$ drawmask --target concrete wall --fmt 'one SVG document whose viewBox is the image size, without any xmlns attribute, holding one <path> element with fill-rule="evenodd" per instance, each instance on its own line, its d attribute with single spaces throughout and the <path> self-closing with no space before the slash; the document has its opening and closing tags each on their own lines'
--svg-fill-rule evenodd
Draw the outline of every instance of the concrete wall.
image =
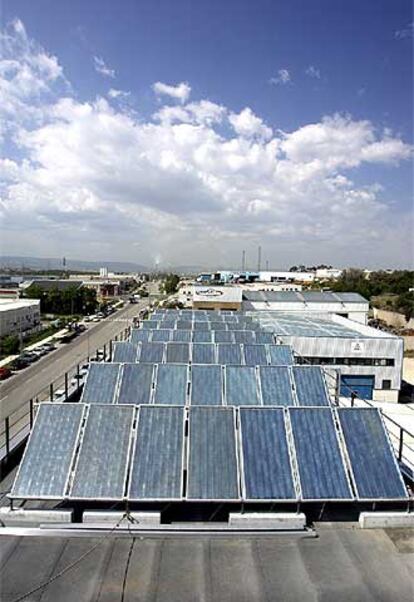
<svg viewBox="0 0 414 602">
<path fill-rule="evenodd" d="M 414 318 L 412 318 L 407 322 L 404 315 L 396 312 L 373 308 L 374 319 L 375 318 L 383 321 L 387 324 L 395 328 L 401 328 L 414 329 Z"/>
</svg>

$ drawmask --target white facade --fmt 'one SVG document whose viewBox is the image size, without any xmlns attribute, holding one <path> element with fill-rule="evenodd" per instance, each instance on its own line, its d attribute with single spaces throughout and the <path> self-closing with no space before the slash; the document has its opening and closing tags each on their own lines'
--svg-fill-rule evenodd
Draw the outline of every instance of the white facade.
<svg viewBox="0 0 414 602">
<path fill-rule="evenodd" d="M 328 268 L 321 268 L 316 270 L 316 279 L 321 280 L 330 279 L 334 280 L 340 278 L 341 274 L 342 276 L 343 271 L 342 269 Z"/>
<path fill-rule="evenodd" d="M 244 301 L 243 306 L 244 310 L 268 311 L 295 312 L 299 315 L 313 313 L 315 317 L 335 314 L 365 325 L 368 320 L 369 302 L 358 294 L 352 293 L 337 293 L 310 291 L 290 292 L 244 291 L 243 296 Z"/>
<path fill-rule="evenodd" d="M 0 299 L 0 336 L 25 334 L 40 328 L 40 300 L 34 299 L 21 299 L 17 300 L 7 299 Z"/>
<path fill-rule="evenodd" d="M 279 271 L 259 271 L 259 280 L 263 282 L 286 282 L 290 281 L 294 282 L 307 283 L 309 284 L 315 281 L 315 272 L 301 272 Z"/>
</svg>

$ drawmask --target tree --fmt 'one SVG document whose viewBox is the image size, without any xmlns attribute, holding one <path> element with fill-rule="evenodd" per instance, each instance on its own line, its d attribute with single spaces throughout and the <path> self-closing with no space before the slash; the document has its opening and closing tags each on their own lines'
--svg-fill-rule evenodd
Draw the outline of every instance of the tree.
<svg viewBox="0 0 414 602">
<path fill-rule="evenodd" d="M 178 275 L 174 274 L 168 274 L 165 278 L 163 284 L 163 289 L 165 293 L 166 294 L 170 295 L 176 293 L 178 289 L 178 285 L 180 281 L 180 279 Z"/>
<path fill-rule="evenodd" d="M 19 352 L 20 344 L 19 338 L 14 335 L 7 335 L 2 339 L 1 344 L 1 348 L 2 354 L 6 355 L 11 355 L 15 354 Z"/>
<path fill-rule="evenodd" d="M 405 318 L 407 322 L 414 316 L 414 293 L 410 292 L 399 295 L 396 301 L 396 306 L 397 310 L 404 314 Z"/>
</svg>

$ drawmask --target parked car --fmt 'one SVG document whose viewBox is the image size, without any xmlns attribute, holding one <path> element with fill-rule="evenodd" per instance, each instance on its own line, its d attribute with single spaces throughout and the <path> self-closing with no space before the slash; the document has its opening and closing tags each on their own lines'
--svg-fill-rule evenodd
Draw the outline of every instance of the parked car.
<svg viewBox="0 0 414 602">
<path fill-rule="evenodd" d="M 29 366 L 29 362 L 26 360 L 19 357 L 12 361 L 9 365 L 12 370 L 21 370 Z"/>
<path fill-rule="evenodd" d="M 0 367 L 0 381 L 4 380 L 8 378 L 12 375 L 12 372 L 10 368 L 6 367 Z"/>
<path fill-rule="evenodd" d="M 34 362 L 38 360 L 39 358 L 39 356 L 32 352 L 24 352 L 19 356 L 19 360 L 20 359 L 29 363 L 29 364 Z"/>
</svg>

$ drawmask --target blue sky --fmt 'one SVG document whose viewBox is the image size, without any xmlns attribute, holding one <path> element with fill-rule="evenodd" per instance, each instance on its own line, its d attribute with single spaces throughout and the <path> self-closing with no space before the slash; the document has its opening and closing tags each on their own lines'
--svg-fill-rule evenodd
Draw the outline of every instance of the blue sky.
<svg viewBox="0 0 414 602">
<path fill-rule="evenodd" d="M 71 1 L 4 1 L 2 18 L 11 48 L 27 66 L 29 54 L 53 57 L 62 72 L 35 72 L 47 80 L 41 92 L 25 89 L 24 105 L 33 109 L 26 121 L 9 111 L 4 143 L 3 215 L 13 232 L 2 253 L 70 256 L 171 263 L 238 264 L 242 246 L 252 248 L 260 242 L 273 267 L 320 261 L 345 265 L 409 265 L 412 258 L 412 165 L 409 146 L 412 142 L 412 69 L 413 17 L 410 2 L 400 1 L 225 1 Z M 105 166 L 120 161 L 126 143 L 129 155 L 110 181 Z M 91 144 L 105 151 L 104 166 L 85 152 Z M 200 101 L 214 103 L 214 116 L 200 117 Z M 156 81 L 177 90 L 180 83 L 188 85 L 189 94 L 155 88 Z M 110 112 L 113 129 L 106 134 L 92 120 L 102 124 Z M 76 140 L 57 161 L 56 150 L 77 135 Z M 65 177 L 56 178 L 56 167 L 69 164 Z M 174 108 L 174 114 L 154 115 L 166 107 Z M 12 30 L 16 19 L 23 25 L 25 42 L 19 28 Z M 89 122 L 81 113 L 92 106 Z M 183 110 L 191 103 L 197 103 L 196 109 Z M 360 158 L 349 161 L 349 152 Z"/>
</svg>

